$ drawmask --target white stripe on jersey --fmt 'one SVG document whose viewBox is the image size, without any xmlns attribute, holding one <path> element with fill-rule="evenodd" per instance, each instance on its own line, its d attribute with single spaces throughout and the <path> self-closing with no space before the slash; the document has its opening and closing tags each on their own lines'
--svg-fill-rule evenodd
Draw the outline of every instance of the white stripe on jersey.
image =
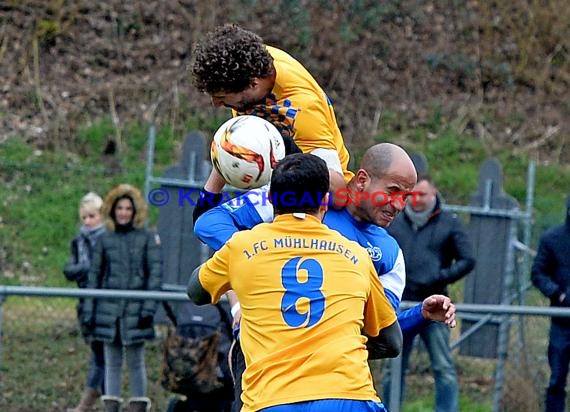
<svg viewBox="0 0 570 412">
<path fill-rule="evenodd" d="M 398 255 L 391 270 L 384 274 L 380 275 L 379 278 L 384 288 L 389 290 L 393 292 L 398 298 L 401 302 L 403 292 L 405 287 L 405 278 L 406 280 L 405 266 L 403 254 L 401 249 L 399 247 L 398 251 Z"/>
</svg>

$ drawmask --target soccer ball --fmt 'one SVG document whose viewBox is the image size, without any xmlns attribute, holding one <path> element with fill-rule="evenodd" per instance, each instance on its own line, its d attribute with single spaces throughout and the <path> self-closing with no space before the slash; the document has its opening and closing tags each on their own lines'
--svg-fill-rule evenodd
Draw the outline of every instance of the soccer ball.
<svg viewBox="0 0 570 412">
<path fill-rule="evenodd" d="M 269 122 L 257 116 L 246 115 L 234 117 L 222 124 L 215 133 L 211 146 L 210 154 L 213 166 L 228 184 L 240 189 L 254 189 L 269 183 L 273 169 L 276 165 L 285 155 L 285 148 L 282 136 L 276 128 Z"/>
</svg>

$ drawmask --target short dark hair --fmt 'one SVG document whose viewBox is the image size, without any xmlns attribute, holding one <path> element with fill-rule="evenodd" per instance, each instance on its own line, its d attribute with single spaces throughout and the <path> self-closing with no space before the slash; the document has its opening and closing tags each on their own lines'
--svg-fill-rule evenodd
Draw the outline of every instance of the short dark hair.
<svg viewBox="0 0 570 412">
<path fill-rule="evenodd" d="M 330 180 L 328 168 L 325 161 L 318 157 L 310 154 L 297 153 L 287 156 L 279 162 L 272 174 L 270 189 L 270 195 L 273 205 L 275 214 L 281 214 L 301 212 L 308 213 L 316 213 L 323 204 L 324 199 L 329 189 Z"/>
<path fill-rule="evenodd" d="M 203 40 L 194 46 L 193 55 L 194 62 L 192 66 L 193 84 L 199 90 L 210 94 L 219 92 L 240 93 L 250 86 L 254 78 L 265 78 L 273 72 L 273 59 L 264 45 L 261 37 L 234 24 L 229 24 L 217 27 L 214 31 L 207 34 Z"/>
<path fill-rule="evenodd" d="M 429 183 L 431 186 L 435 187 L 435 184 L 433 179 L 430 174 L 424 173 L 420 173 L 417 177 L 417 183 L 420 183 L 421 181 L 425 181 Z"/>
</svg>

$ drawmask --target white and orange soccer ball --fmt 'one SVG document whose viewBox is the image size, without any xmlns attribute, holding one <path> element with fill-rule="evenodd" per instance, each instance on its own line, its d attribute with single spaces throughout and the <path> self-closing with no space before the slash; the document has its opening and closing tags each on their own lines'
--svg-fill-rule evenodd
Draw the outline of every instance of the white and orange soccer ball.
<svg viewBox="0 0 570 412">
<path fill-rule="evenodd" d="M 215 133 L 211 146 L 210 154 L 213 167 L 217 170 L 227 183 L 239 189 L 252 189 L 260 187 L 270 182 L 272 172 L 278 161 L 285 157 L 285 148 L 282 136 L 276 128 L 269 122 L 257 116 L 245 115 L 232 118 L 221 125 Z"/>
</svg>

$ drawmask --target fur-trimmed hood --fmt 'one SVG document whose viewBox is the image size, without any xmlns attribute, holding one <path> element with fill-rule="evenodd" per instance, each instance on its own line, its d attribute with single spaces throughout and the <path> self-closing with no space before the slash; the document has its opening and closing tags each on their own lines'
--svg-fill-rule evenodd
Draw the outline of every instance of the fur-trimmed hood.
<svg viewBox="0 0 570 412">
<path fill-rule="evenodd" d="M 133 228 L 143 228 L 147 217 L 147 207 L 141 192 L 140 190 L 133 186 L 128 184 L 120 184 L 114 188 L 106 195 L 102 209 L 102 215 L 105 220 L 105 224 L 108 230 L 115 231 L 115 223 L 111 216 L 111 212 L 116 200 L 122 197 L 127 196 L 132 199 L 135 212 L 133 223 Z"/>
</svg>

